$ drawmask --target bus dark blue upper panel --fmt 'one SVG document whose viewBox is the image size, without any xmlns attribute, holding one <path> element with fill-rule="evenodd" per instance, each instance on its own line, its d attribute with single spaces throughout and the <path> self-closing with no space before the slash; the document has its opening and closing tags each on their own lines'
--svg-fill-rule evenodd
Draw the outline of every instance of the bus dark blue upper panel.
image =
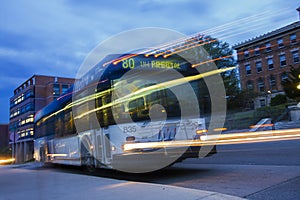
<svg viewBox="0 0 300 200">
<path fill-rule="evenodd" d="M 156 57 L 152 55 L 138 54 L 116 54 L 112 55 L 108 55 L 84 75 L 80 79 L 76 81 L 75 85 L 76 93 L 86 87 L 92 83 L 98 83 L 102 81 L 107 80 L 113 79 L 117 76 L 121 76 L 127 71 L 136 69 L 143 70 L 152 70 L 173 69 L 185 73 L 195 73 L 197 69 L 191 68 L 191 64 L 181 57 L 175 54 L 165 58 L 161 56 Z M 35 123 L 45 116 L 46 116 L 58 110 L 63 108 L 67 102 L 71 102 L 73 93 L 74 87 L 71 87 L 67 92 L 42 109 L 36 114 L 35 119 Z"/>
</svg>

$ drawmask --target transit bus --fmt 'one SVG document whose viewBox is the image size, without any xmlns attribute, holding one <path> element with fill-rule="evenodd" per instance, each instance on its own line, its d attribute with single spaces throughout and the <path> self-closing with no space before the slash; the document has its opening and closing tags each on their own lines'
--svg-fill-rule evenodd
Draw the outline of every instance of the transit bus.
<svg viewBox="0 0 300 200">
<path fill-rule="evenodd" d="M 109 55 L 101 61 L 84 75 L 69 91 L 58 98 L 37 113 L 34 120 L 35 124 L 34 159 L 39 162 L 81 166 L 89 169 L 96 168 L 107 168 L 134 173 L 155 171 L 185 159 L 198 157 L 202 146 L 188 145 L 195 141 L 199 141 L 201 135 L 205 135 L 207 131 L 204 118 L 200 116 L 198 96 L 201 92 L 201 77 L 196 69 L 186 60 L 178 55 L 172 55 L 166 58 L 161 56 L 157 57 L 144 54 L 124 54 L 120 55 Z M 214 145 L 207 156 L 217 153 Z"/>
</svg>

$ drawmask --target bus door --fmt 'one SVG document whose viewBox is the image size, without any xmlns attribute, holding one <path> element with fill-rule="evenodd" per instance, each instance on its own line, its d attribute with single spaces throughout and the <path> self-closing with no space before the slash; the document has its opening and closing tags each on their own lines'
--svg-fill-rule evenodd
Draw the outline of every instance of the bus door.
<svg viewBox="0 0 300 200">
<path fill-rule="evenodd" d="M 95 148 L 96 153 L 96 157 L 97 163 L 100 163 L 100 166 L 103 162 L 104 164 L 103 153 L 103 148 L 102 139 L 103 141 L 102 136 L 102 130 L 101 128 L 97 130 L 96 131 L 96 139 L 95 144 L 96 150 Z"/>
<path fill-rule="evenodd" d="M 107 128 L 102 128 L 96 131 L 96 157 L 97 161 L 104 165 L 109 164 L 110 164 L 111 160 L 111 147 L 109 137 L 109 132 Z"/>
</svg>

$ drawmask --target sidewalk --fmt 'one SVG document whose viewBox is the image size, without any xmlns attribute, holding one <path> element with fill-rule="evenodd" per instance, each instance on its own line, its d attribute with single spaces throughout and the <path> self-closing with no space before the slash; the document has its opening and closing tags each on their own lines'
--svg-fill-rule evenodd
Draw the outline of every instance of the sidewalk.
<svg viewBox="0 0 300 200">
<path fill-rule="evenodd" d="M 54 172 L 47 170 L 27 170 L 28 165 L 20 166 L 12 165 L 10 166 L 0 166 L 0 200 L 9 199 L 13 200 L 22 199 L 38 200 L 41 199 L 46 200 L 50 199 L 63 200 L 70 199 L 74 200 L 81 199 L 98 199 L 113 200 L 117 199 L 132 200 L 137 199 L 150 200 L 155 199 L 190 200 L 197 200 L 202 199 L 207 200 L 230 199 L 237 200 L 241 198 L 218 193 L 172 186 L 126 181 L 97 177 L 83 175 Z"/>
</svg>

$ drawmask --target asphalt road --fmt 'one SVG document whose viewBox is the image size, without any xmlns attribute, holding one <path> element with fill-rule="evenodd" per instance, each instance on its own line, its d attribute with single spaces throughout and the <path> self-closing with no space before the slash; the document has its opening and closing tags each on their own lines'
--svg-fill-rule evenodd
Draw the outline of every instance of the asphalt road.
<svg viewBox="0 0 300 200">
<path fill-rule="evenodd" d="M 218 154 L 207 158 L 199 159 L 189 159 L 157 172 L 142 174 L 131 174 L 108 170 L 100 169 L 89 175 L 100 177 L 105 177 L 123 180 L 163 184 L 168 185 L 216 192 L 251 199 L 300 199 L 300 140 L 295 140 L 291 141 L 287 141 L 234 145 L 230 145 L 218 146 Z M 35 170 L 45 170 L 58 171 L 66 173 L 73 173 L 80 174 L 84 173 L 78 168 L 74 167 L 52 167 L 32 169 Z"/>
<path fill-rule="evenodd" d="M 152 176 L 144 177 L 144 181 L 174 185 L 184 187 L 213 191 L 233 195 L 250 199 L 300 199 L 300 140 L 271 142 L 249 144 L 235 145 L 226 145 L 218 147 L 218 154 L 207 158 L 199 159 L 188 159 L 181 163 L 179 163 L 168 169 L 152 174 Z"/>
</svg>

